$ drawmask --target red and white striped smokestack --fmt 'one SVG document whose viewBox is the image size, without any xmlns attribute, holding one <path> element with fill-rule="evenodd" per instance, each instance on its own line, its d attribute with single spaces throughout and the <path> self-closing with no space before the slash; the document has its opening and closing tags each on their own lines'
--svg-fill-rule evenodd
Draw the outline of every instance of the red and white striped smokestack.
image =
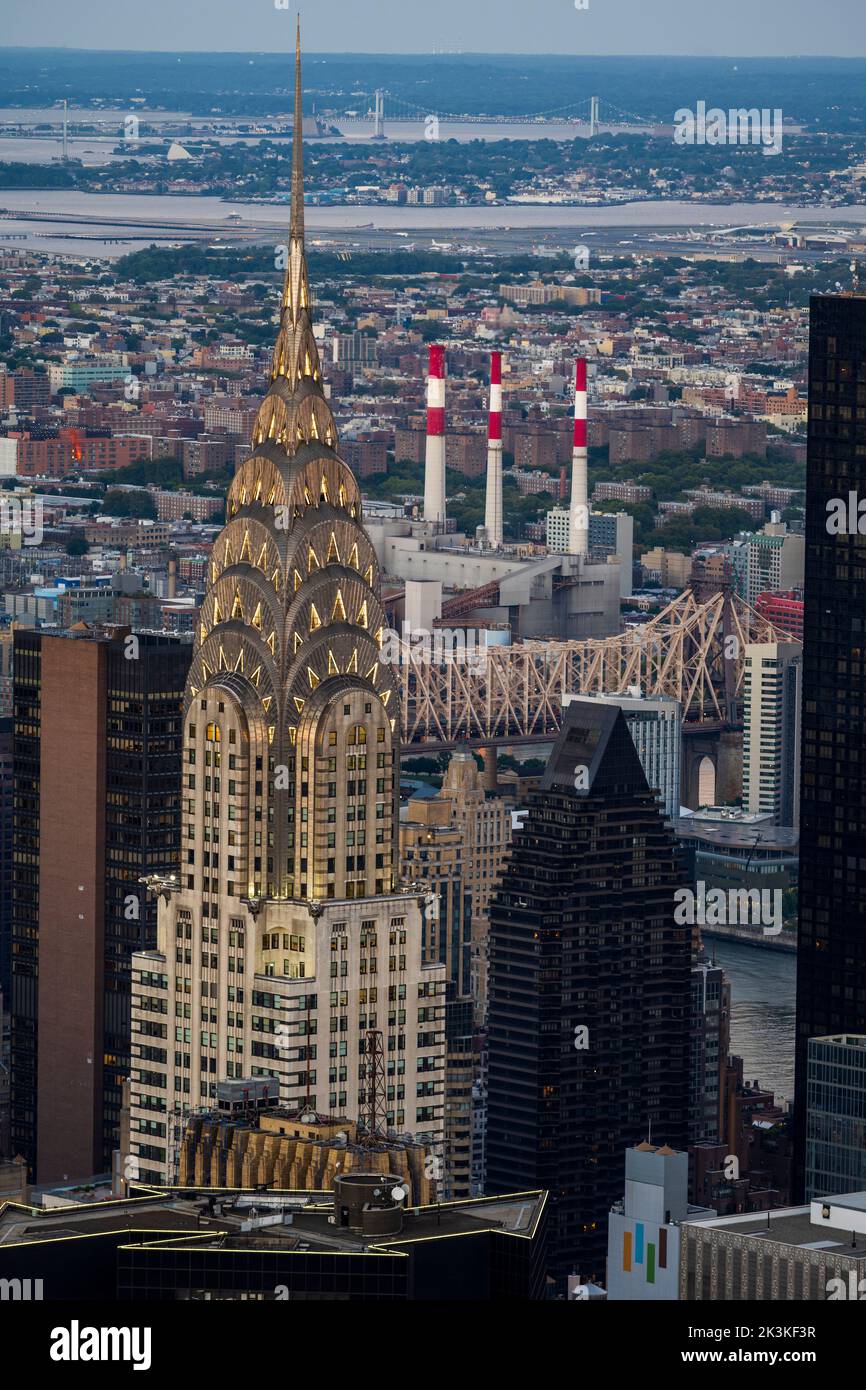
<svg viewBox="0 0 866 1390">
<path fill-rule="evenodd" d="M 440 529 L 444 529 L 445 521 L 445 350 L 443 346 L 430 344 L 428 359 L 427 410 L 427 427 L 425 465 L 424 520 L 435 524 Z"/>
<path fill-rule="evenodd" d="M 486 494 L 485 528 L 489 545 L 495 549 L 501 548 L 503 538 L 502 491 L 502 416 L 501 353 L 495 350 L 491 355 Z"/>
<path fill-rule="evenodd" d="M 569 522 L 569 554 L 585 557 L 588 553 L 589 512 L 587 492 L 587 367 L 585 358 L 577 358 L 575 364 L 574 417 L 571 496 Z"/>
</svg>

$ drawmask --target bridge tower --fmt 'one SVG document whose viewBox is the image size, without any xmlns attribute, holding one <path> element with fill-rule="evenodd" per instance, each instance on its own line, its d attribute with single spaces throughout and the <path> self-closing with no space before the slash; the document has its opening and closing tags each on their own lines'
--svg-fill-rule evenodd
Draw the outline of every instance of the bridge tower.
<svg viewBox="0 0 866 1390">
<path fill-rule="evenodd" d="M 599 115 L 599 99 L 596 95 L 590 98 L 590 137 L 594 136 L 598 133 Z"/>
</svg>

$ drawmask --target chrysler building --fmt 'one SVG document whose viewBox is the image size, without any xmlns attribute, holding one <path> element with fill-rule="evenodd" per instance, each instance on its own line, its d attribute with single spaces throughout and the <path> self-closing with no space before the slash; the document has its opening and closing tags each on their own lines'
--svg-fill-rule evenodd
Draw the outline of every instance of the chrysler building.
<svg viewBox="0 0 866 1390">
<path fill-rule="evenodd" d="M 444 967 L 422 959 L 423 893 L 398 881 L 399 702 L 394 673 L 379 657 L 387 624 L 380 599 L 376 554 L 364 529 L 359 484 L 340 456 L 336 427 L 325 392 L 313 329 L 304 235 L 300 37 L 296 55 L 291 219 L 286 272 L 268 387 L 255 421 L 250 451 L 228 488 L 226 524 L 215 543 L 185 697 L 181 853 L 177 875 L 159 884 L 158 951 L 134 954 L 128 1175 L 154 1182 L 172 1180 L 172 1129 L 189 1111 L 215 1106 L 217 1083 L 231 1078 L 272 1078 L 282 1106 L 363 1120 L 440 1145 L 443 1125 Z"/>
</svg>

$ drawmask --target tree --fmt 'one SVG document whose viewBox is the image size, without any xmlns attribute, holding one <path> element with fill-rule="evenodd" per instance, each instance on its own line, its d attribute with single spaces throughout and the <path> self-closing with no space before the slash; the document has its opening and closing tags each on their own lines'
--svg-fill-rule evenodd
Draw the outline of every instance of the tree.
<svg viewBox="0 0 866 1390">
<path fill-rule="evenodd" d="M 150 519 L 156 519 L 157 514 L 155 504 L 151 495 L 143 491 L 130 491 L 108 490 L 103 500 L 103 509 L 106 514 L 119 517 L 123 516 Z"/>
<path fill-rule="evenodd" d="M 73 536 L 68 542 L 65 548 L 67 554 L 71 556 L 82 556 L 88 553 L 90 549 L 90 543 L 82 536 Z"/>
<path fill-rule="evenodd" d="M 673 515 L 660 527 L 649 534 L 648 541 L 651 546 L 660 545 L 667 549 L 687 554 L 700 542 L 731 540 L 737 532 L 752 529 L 753 520 L 750 514 L 739 508 L 697 507 L 693 513 Z"/>
<path fill-rule="evenodd" d="M 156 484 L 163 487 L 182 482 L 182 463 L 175 458 L 163 456 L 152 460 L 146 459 L 138 460 L 124 467 L 108 471 L 101 475 L 103 480 L 108 484 L 121 482 L 138 485 Z"/>
</svg>

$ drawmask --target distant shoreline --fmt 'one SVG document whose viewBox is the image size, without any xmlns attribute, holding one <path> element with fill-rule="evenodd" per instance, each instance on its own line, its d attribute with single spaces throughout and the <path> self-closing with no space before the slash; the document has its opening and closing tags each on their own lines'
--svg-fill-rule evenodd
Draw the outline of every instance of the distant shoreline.
<svg viewBox="0 0 866 1390">
<path fill-rule="evenodd" d="M 722 940 L 761 949 L 767 949 L 796 955 L 797 951 L 796 937 L 794 933 L 783 931 L 779 936 L 769 936 L 759 932 L 751 932 L 741 927 L 733 928 L 709 927 L 701 924 L 701 936 L 718 940 Z"/>
<path fill-rule="evenodd" d="M 312 231 L 359 230 L 372 224 L 379 230 L 520 230 L 586 227 L 659 228 L 737 226 L 742 223 L 771 228 L 785 222 L 866 224 L 866 203 L 834 206 L 765 202 L 707 202 L 639 198 L 605 204 L 532 204 L 522 203 L 449 207 L 413 207 L 378 204 L 306 205 L 307 228 Z M 115 214 L 147 226 L 147 219 L 169 220 L 181 231 L 186 221 L 207 221 L 214 231 L 254 230 L 257 225 L 280 224 L 284 222 L 286 203 L 232 200 L 211 194 L 146 194 L 49 189 L 0 189 L 0 209 L 9 213 L 40 213 L 55 218 L 64 213 L 73 216 Z M 226 226 L 229 216 L 240 215 L 241 221 Z"/>
</svg>

